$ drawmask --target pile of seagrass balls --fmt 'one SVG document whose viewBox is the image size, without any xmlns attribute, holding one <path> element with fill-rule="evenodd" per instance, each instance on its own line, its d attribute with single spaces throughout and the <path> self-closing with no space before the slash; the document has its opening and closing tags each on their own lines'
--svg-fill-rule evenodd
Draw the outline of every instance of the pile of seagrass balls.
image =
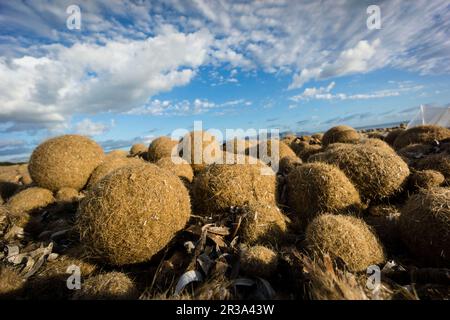
<svg viewBox="0 0 450 320">
<path fill-rule="evenodd" d="M 222 144 L 208 132 L 191 132 L 178 141 L 165 136 L 153 140 L 148 148 L 141 144 L 133 145 L 129 153 L 115 151 L 106 155 L 97 143 L 86 137 L 75 135 L 64 135 L 44 141 L 32 153 L 28 168 L 33 184 L 15 191 L 3 205 L 10 216 L 21 222 L 22 211 L 28 213 L 60 201 L 80 201 L 74 223 L 77 236 L 87 255 L 98 264 L 114 268 L 148 262 L 170 245 L 177 235 L 188 227 L 194 214 L 218 225 L 228 224 L 245 248 L 240 255 L 244 275 L 260 271 L 260 276 L 271 277 L 278 266 L 278 249 L 295 237 L 304 239 L 295 245 L 312 257 L 328 255 L 352 272 L 364 272 L 370 265 L 383 263 L 391 257 L 391 243 L 384 242 L 388 233 L 399 235 L 396 239 L 404 244 L 410 257 L 429 267 L 450 265 L 450 129 L 434 126 L 420 126 L 405 130 L 398 129 L 387 134 L 368 137 L 348 126 L 339 126 L 330 129 L 323 134 L 257 142 L 242 140 L 242 147 L 236 148 L 237 140 Z M 125 274 L 110 273 L 97 276 L 89 281 L 85 291 L 78 293 L 78 299 L 120 291 L 124 297 L 137 297 L 135 285 Z M 275 150 L 279 151 L 280 166 L 264 162 L 262 148 L 270 155 Z M 116 282 L 99 293 L 97 282 L 107 278 Z M 375 210 L 384 206 L 395 207 L 396 214 L 387 216 L 383 210 Z M 242 159 L 241 163 L 223 163 L 223 159 L 230 155 L 232 159 Z M 193 140 L 195 135 L 200 138 L 186 149 L 186 141 Z M 195 157 L 200 162 L 194 163 L 187 161 Z"/>
</svg>

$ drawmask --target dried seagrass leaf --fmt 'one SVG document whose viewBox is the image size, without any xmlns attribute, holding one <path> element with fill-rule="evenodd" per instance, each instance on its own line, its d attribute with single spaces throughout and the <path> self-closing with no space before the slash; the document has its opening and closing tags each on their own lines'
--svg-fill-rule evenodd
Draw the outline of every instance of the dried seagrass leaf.
<svg viewBox="0 0 450 320">
<path fill-rule="evenodd" d="M 182 275 L 177 283 L 174 294 L 179 295 L 187 285 L 195 281 L 199 282 L 203 281 L 203 277 L 201 273 L 199 271 L 191 270 L 189 271 L 188 271 Z"/>
</svg>

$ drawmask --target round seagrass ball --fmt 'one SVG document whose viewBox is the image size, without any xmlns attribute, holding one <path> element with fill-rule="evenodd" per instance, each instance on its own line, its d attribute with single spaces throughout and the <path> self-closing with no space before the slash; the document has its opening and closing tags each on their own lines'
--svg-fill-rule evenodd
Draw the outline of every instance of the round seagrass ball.
<svg viewBox="0 0 450 320">
<path fill-rule="evenodd" d="M 349 126 L 342 125 L 331 128 L 325 132 L 322 138 L 322 143 L 325 147 L 330 144 L 338 142 L 343 143 L 355 143 L 359 141 L 360 137 L 359 133 L 353 128 Z"/>
<path fill-rule="evenodd" d="M 280 171 L 281 167 L 280 162 L 283 158 L 297 159 L 301 161 L 296 155 L 294 151 L 285 143 L 275 139 L 259 142 L 258 149 L 258 157 L 265 163 L 269 163 L 273 170 Z"/>
<path fill-rule="evenodd" d="M 423 125 L 410 128 L 398 135 L 394 142 L 394 149 L 398 150 L 411 144 L 427 144 L 432 143 L 436 140 L 438 141 L 443 139 L 450 138 L 450 129 L 434 125 Z"/>
<path fill-rule="evenodd" d="M 368 138 L 366 139 L 362 139 L 360 143 L 363 145 L 367 145 L 375 147 L 384 148 L 390 150 L 392 153 L 393 151 L 393 150 L 391 146 L 384 141 L 380 139 L 374 138 Z"/>
<path fill-rule="evenodd" d="M 291 147 L 292 149 L 301 160 L 306 161 L 307 161 L 309 157 L 313 155 L 322 151 L 322 147 L 318 144 L 309 144 L 309 142 L 296 140 L 291 143 Z"/>
<path fill-rule="evenodd" d="M 358 144 L 340 144 L 332 148 L 327 148 L 326 152 L 317 160 L 333 164 L 340 168 L 352 182 L 360 194 L 363 201 L 372 200 L 379 200 L 393 195 L 400 190 L 410 173 L 408 165 L 394 152 L 386 148 L 381 148 L 368 145 Z"/>
<path fill-rule="evenodd" d="M 190 200 L 188 192 L 179 178 L 171 173 L 152 164 L 143 164 L 120 168 L 99 181 L 95 186 L 81 202 L 78 212 L 77 227 L 80 234 L 80 240 L 91 251 L 91 255 L 108 264 L 117 266 L 143 262 L 147 261 L 167 245 L 174 235 L 184 227 L 190 216 Z"/>
<path fill-rule="evenodd" d="M 433 151 L 433 146 L 428 144 L 411 144 L 409 145 L 404 147 L 398 150 L 397 149 L 397 154 L 406 162 L 411 166 L 414 167 L 416 166 L 418 161 L 424 157 L 432 153 Z"/>
<path fill-rule="evenodd" d="M 0 300 L 4 300 L 13 299 L 20 297 L 22 293 L 25 279 L 21 276 L 17 270 L 9 266 L 1 264 L 0 267 Z"/>
<path fill-rule="evenodd" d="M 438 187 L 444 183 L 445 179 L 443 175 L 439 172 L 434 170 L 420 170 L 412 173 L 409 177 L 409 185 L 414 191 L 417 189 L 430 189 L 436 187 Z"/>
<path fill-rule="evenodd" d="M 212 135 L 206 131 L 192 131 L 184 136 L 180 141 L 181 146 L 179 154 L 181 157 L 190 163 L 195 174 L 204 169 L 206 165 L 211 164 L 222 157 L 222 150 L 220 145 L 215 136 Z"/>
<path fill-rule="evenodd" d="M 198 214 L 216 216 L 221 214 L 236 206 L 243 206 L 254 201 L 269 204 L 275 203 L 276 185 L 275 174 L 268 175 L 262 174 L 261 168 L 269 168 L 260 162 L 255 164 L 213 164 L 207 167 L 194 178 L 192 189 L 192 195 L 194 207 Z"/>
<path fill-rule="evenodd" d="M 297 136 L 293 134 L 289 134 L 285 136 L 279 141 L 281 141 L 288 145 L 288 146 L 292 145 L 290 144 L 297 139 Z"/>
<path fill-rule="evenodd" d="M 450 189 L 441 187 L 427 190 L 422 190 L 408 199 L 401 211 L 399 223 L 401 236 L 403 241 L 411 252 L 421 261 L 428 266 L 437 266 L 450 267 Z"/>
<path fill-rule="evenodd" d="M 141 155 L 142 154 L 146 154 L 148 150 L 148 147 L 145 145 L 140 143 L 138 144 L 133 144 L 129 152 L 131 156 Z"/>
<path fill-rule="evenodd" d="M 261 158 L 268 157 L 273 158 L 278 157 L 278 161 L 279 160 L 287 156 L 292 157 L 296 156 L 295 152 L 285 143 L 275 139 L 271 139 L 273 140 L 268 140 L 260 142 L 257 146 L 250 147 L 246 153 L 251 156 Z M 278 151 L 278 155 L 274 154 Z"/>
<path fill-rule="evenodd" d="M 90 177 L 87 185 L 87 189 L 91 188 L 103 178 L 112 172 L 120 168 L 127 166 L 133 165 L 137 165 L 146 164 L 140 158 L 115 157 L 103 162 L 98 166 L 95 169 L 92 173 Z"/>
<path fill-rule="evenodd" d="M 417 168 L 421 170 L 434 170 L 440 172 L 444 176 L 446 185 L 450 185 L 450 154 L 444 153 L 429 155 L 421 159 L 417 163 Z"/>
<path fill-rule="evenodd" d="M 286 156 L 282 158 L 281 158 L 279 162 L 279 172 L 282 173 L 286 174 L 290 172 L 293 168 L 302 164 L 303 163 L 301 159 L 296 156 Z"/>
<path fill-rule="evenodd" d="M 122 150 L 118 149 L 120 150 L 115 150 L 111 151 L 105 155 L 104 161 L 108 161 L 109 160 L 117 157 L 126 158 L 128 156 L 128 152 L 124 150 Z"/>
<path fill-rule="evenodd" d="M 251 147 L 252 147 L 258 143 L 254 141 L 247 139 L 241 139 L 235 138 L 225 142 L 222 147 L 223 152 L 224 151 L 229 152 L 236 154 L 245 154 L 246 150 Z"/>
<path fill-rule="evenodd" d="M 314 217 L 321 213 L 337 213 L 358 212 L 361 208 L 361 200 L 358 192 L 350 181 L 341 170 L 334 166 L 324 163 L 317 162 L 315 163 L 310 163 L 295 167 L 287 177 L 287 188 L 288 206 L 292 209 L 294 216 L 294 224 L 300 229 L 304 228 Z"/>
<path fill-rule="evenodd" d="M 55 192 L 64 187 L 69 187 L 80 191 L 86 184 L 93 170 L 102 162 L 104 155 L 102 148 L 95 142 L 87 137 L 76 135 L 64 135 L 47 140 L 39 145 L 33 152 L 31 156 L 28 168 L 32 179 L 37 185 Z"/>
<path fill-rule="evenodd" d="M 194 176 L 193 171 L 191 166 L 188 162 L 183 159 L 179 157 L 164 157 L 157 161 L 156 164 L 159 167 L 167 170 L 177 176 L 184 181 L 191 183 Z M 175 159 L 176 163 L 173 163 Z"/>
<path fill-rule="evenodd" d="M 306 232 L 306 241 L 308 249 L 313 253 L 319 255 L 327 253 L 333 258 L 338 258 L 342 260 L 350 271 L 365 271 L 368 266 L 381 263 L 385 261 L 384 249 L 376 236 L 363 220 L 355 217 L 344 215 L 335 215 L 325 214 L 317 217 L 308 225 Z"/>
<path fill-rule="evenodd" d="M 148 161 L 155 162 L 162 158 L 167 157 L 171 157 L 173 152 L 173 156 L 177 154 L 176 147 L 179 141 L 173 140 L 169 137 L 165 136 L 161 136 L 153 140 L 150 144 L 148 150 Z"/>
<path fill-rule="evenodd" d="M 77 201 L 80 197 L 80 193 L 76 190 L 72 188 L 62 188 L 55 194 L 56 201 L 61 202 L 72 202 Z"/>
<path fill-rule="evenodd" d="M 258 245 L 250 247 L 241 249 L 240 260 L 240 267 L 242 271 L 246 274 L 250 276 L 255 276 L 265 278 L 267 278 L 273 275 L 277 268 L 278 262 L 278 257 L 277 253 L 270 249 L 264 246 Z"/>
<path fill-rule="evenodd" d="M 366 214 L 363 217 L 364 221 L 373 229 L 385 247 L 385 248 L 394 250 L 400 247 L 400 240 L 398 224 L 399 218 L 401 214 L 399 208 L 393 205 L 381 204 L 369 207 Z"/>
<path fill-rule="evenodd" d="M 287 219 L 275 203 L 267 204 L 253 201 L 242 208 L 242 215 L 237 220 L 239 224 L 238 235 L 244 243 L 253 245 L 256 244 L 264 244 L 277 245 L 283 241 L 287 232 Z"/>
<path fill-rule="evenodd" d="M 384 140 L 386 142 L 390 145 L 393 146 L 394 143 L 396 139 L 399 135 L 405 131 L 404 129 L 398 128 L 393 130 L 388 133 Z"/>
<path fill-rule="evenodd" d="M 11 212 L 16 214 L 23 213 L 28 213 L 34 210 L 45 207 L 55 201 L 52 192 L 46 189 L 38 187 L 30 187 L 16 194 L 7 201 L 7 206 Z"/>
</svg>

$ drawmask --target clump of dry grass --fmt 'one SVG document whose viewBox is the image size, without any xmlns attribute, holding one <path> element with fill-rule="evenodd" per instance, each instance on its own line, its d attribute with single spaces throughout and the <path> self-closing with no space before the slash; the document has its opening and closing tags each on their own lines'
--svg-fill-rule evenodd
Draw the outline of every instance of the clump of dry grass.
<svg viewBox="0 0 450 320">
<path fill-rule="evenodd" d="M 22 294 L 24 281 L 23 277 L 13 268 L 5 265 L 0 265 L 0 299 L 2 300 L 19 298 Z"/>
<path fill-rule="evenodd" d="M 180 179 L 171 173 L 152 164 L 143 164 L 118 169 L 100 181 L 95 186 L 81 202 L 78 213 L 77 228 L 80 234 L 81 242 L 89 248 L 92 256 L 112 265 L 121 265 L 132 264 L 147 261 L 155 254 L 167 245 L 174 235 L 184 227 L 190 216 L 190 201 L 188 192 Z"/>
<path fill-rule="evenodd" d="M 277 253 L 270 249 L 264 246 L 258 245 L 257 246 L 247 247 L 241 249 L 240 258 L 240 267 L 242 271 L 246 274 L 250 276 L 255 276 L 264 278 L 268 278 L 273 275 L 277 268 L 278 262 L 278 257 Z"/>
<path fill-rule="evenodd" d="M 432 143 L 436 140 L 439 141 L 450 137 L 450 129 L 434 125 L 424 125 L 420 126 L 417 126 L 404 131 L 395 139 L 394 146 L 395 149 L 398 150 L 407 146 L 411 144 L 427 144 Z"/>
<path fill-rule="evenodd" d="M 288 205 L 293 211 L 295 218 L 294 222 L 296 227 L 301 230 L 316 216 L 321 213 L 333 213 L 359 211 L 361 207 L 361 200 L 358 192 L 350 181 L 341 170 L 332 165 L 317 162 L 315 163 L 310 163 L 295 167 L 287 177 L 287 191 Z"/>
<path fill-rule="evenodd" d="M 237 230 L 242 242 L 253 245 L 256 244 L 270 244 L 275 245 L 283 241 L 287 231 L 287 219 L 277 206 L 274 203 L 270 204 L 266 204 L 254 201 L 243 207 L 236 220 L 236 230 Z"/>
<path fill-rule="evenodd" d="M 283 161 L 283 165 L 287 165 L 286 161 L 290 161 L 295 162 L 301 161 L 296 155 L 295 153 L 288 145 L 281 141 L 274 139 L 260 142 L 259 144 L 246 150 L 246 155 L 254 156 L 258 158 L 265 163 L 270 165 L 275 170 L 274 162 L 278 162 L 278 171 L 285 169 L 280 166 L 280 162 L 284 159 L 287 159 Z"/>
<path fill-rule="evenodd" d="M 228 141 L 224 143 L 222 149 L 223 151 L 232 153 L 237 154 L 245 154 L 248 149 L 258 144 L 257 140 L 243 139 L 234 138 L 234 139 Z"/>
<path fill-rule="evenodd" d="M 85 186 L 93 170 L 100 164 L 103 159 L 104 155 L 102 148 L 95 142 L 87 137 L 76 135 L 63 135 L 46 141 L 39 145 L 32 153 L 29 164 L 29 171 L 33 181 L 39 186 L 55 192 L 64 187 L 68 187 L 80 190 Z"/>
<path fill-rule="evenodd" d="M 70 188 L 62 188 L 55 194 L 56 201 L 61 202 L 72 202 L 76 201 L 80 198 L 80 194 L 76 189 Z"/>
<path fill-rule="evenodd" d="M 339 142 L 340 143 L 356 143 L 360 140 L 360 136 L 358 132 L 353 128 L 345 125 L 340 125 L 342 126 L 337 126 L 332 128 L 325 132 L 322 138 L 322 143 L 325 147 L 330 144 Z"/>
<path fill-rule="evenodd" d="M 177 176 L 184 181 L 191 183 L 193 179 L 194 175 L 191 165 L 183 159 L 178 157 L 172 158 L 173 157 L 166 157 L 162 158 L 156 162 L 156 165 L 161 168 L 165 169 Z M 173 159 L 177 162 L 174 163 Z"/>
<path fill-rule="evenodd" d="M 72 275 L 73 269 L 68 268 L 79 267 L 81 279 L 82 282 L 93 274 L 98 271 L 98 266 L 82 257 L 80 254 L 72 255 L 70 253 L 58 256 L 55 260 L 46 262 L 38 271 L 38 272 L 28 279 L 25 285 L 26 297 L 33 299 L 66 299 L 72 295 L 73 291 L 67 287 L 67 280 Z"/>
<path fill-rule="evenodd" d="M 267 167 L 266 163 L 256 157 L 249 156 L 244 154 L 236 154 L 229 152 L 224 151 L 223 153 L 222 151 L 222 156 L 214 161 L 214 164 L 242 164 L 259 165 L 261 164 Z M 196 172 L 200 174 L 201 171 Z"/>
<path fill-rule="evenodd" d="M 90 177 L 87 185 L 87 189 L 93 188 L 99 181 L 109 174 L 118 169 L 123 167 L 135 165 L 141 165 L 145 163 L 140 159 L 134 158 L 130 158 L 116 157 L 106 161 L 105 161 L 95 168 Z"/>
<path fill-rule="evenodd" d="M 439 154 L 435 154 L 427 156 L 417 162 L 417 169 L 422 170 L 434 170 L 440 172 L 444 176 L 446 185 L 450 185 L 450 155 L 445 153 L 441 153 Z"/>
<path fill-rule="evenodd" d="M 373 228 L 383 244 L 388 248 L 397 248 L 400 241 L 398 223 L 401 214 L 398 206 L 383 204 L 371 206 L 368 210 L 368 213 L 363 217 L 366 223 Z"/>
<path fill-rule="evenodd" d="M 216 159 L 220 159 L 222 156 L 222 150 L 215 136 L 212 135 L 205 131 L 192 131 L 184 136 L 180 141 L 181 148 L 179 155 L 184 159 L 190 163 L 192 167 L 195 174 L 196 174 L 205 168 L 209 164 L 213 163 Z"/>
<path fill-rule="evenodd" d="M 398 150 L 397 149 L 397 154 L 405 161 L 411 166 L 415 166 L 416 165 L 418 160 L 431 153 L 432 153 L 433 149 L 434 148 L 430 145 L 424 144 L 411 144 L 409 145 Z"/>
<path fill-rule="evenodd" d="M 281 137 L 281 141 L 285 143 L 286 145 L 290 146 L 292 142 L 296 140 L 298 138 L 294 135 L 292 134 L 288 134 L 290 135 L 287 135 L 282 138 Z"/>
<path fill-rule="evenodd" d="M 364 271 L 368 266 L 381 263 L 385 261 L 385 257 L 382 245 L 376 236 L 363 220 L 352 216 L 323 214 L 317 217 L 309 224 L 306 230 L 306 241 L 308 249 L 315 254 L 319 254 L 328 253 L 334 259 L 338 258 L 342 260 L 350 271 Z"/>
<path fill-rule="evenodd" d="M 307 161 L 309 157 L 313 155 L 322 151 L 322 147 L 320 145 L 316 144 L 310 144 L 309 142 L 301 141 L 297 141 L 297 140 L 290 144 L 292 149 L 296 154 L 296 155 L 304 161 Z"/>
<path fill-rule="evenodd" d="M 320 141 L 321 142 L 323 138 L 324 134 L 322 133 L 316 133 L 314 134 L 310 137 L 316 140 L 316 141 Z"/>
<path fill-rule="evenodd" d="M 399 223 L 402 239 L 409 249 L 416 257 L 429 266 L 448 266 L 450 262 L 450 190 L 447 188 L 433 188 L 435 189 L 422 190 L 417 194 L 411 196 L 402 209 Z"/>
<path fill-rule="evenodd" d="M 370 138 L 366 139 L 362 139 L 360 143 L 363 145 L 367 145 L 380 148 L 384 148 L 393 152 L 393 150 L 389 144 L 382 140 L 373 138 Z"/>
<path fill-rule="evenodd" d="M 278 155 L 278 159 L 281 159 L 285 157 L 295 157 L 296 155 L 294 151 L 285 143 L 278 140 L 272 139 L 270 140 L 262 141 L 256 146 L 252 147 L 247 150 L 246 154 L 253 156 L 256 156 L 261 159 L 265 157 L 273 158 Z M 275 153 L 279 153 L 276 155 Z"/>
<path fill-rule="evenodd" d="M 7 216 L 10 223 L 18 227 L 25 228 L 30 232 L 33 232 L 34 228 L 39 226 L 38 219 L 31 214 L 35 211 L 48 206 L 55 201 L 53 194 L 49 190 L 37 187 L 31 187 L 20 192 L 10 198 L 5 207 L 6 211 L 8 212 Z"/>
<path fill-rule="evenodd" d="M 307 288 L 307 294 L 309 299 L 316 300 L 369 300 L 361 286 L 354 275 L 348 272 L 340 270 L 334 267 L 333 262 L 328 254 L 313 257 L 313 259 L 305 255 L 297 254 L 301 264 Z"/>
<path fill-rule="evenodd" d="M 229 208 L 237 206 L 244 206 L 251 202 L 257 201 L 261 203 L 270 204 L 274 204 L 276 189 L 274 175 L 265 175 L 261 174 L 261 168 L 268 167 L 259 162 L 256 164 L 214 164 L 209 166 L 195 177 L 193 182 L 192 193 L 194 207 L 199 214 L 206 215 L 216 216 L 226 212 Z"/>
<path fill-rule="evenodd" d="M 161 136 L 153 140 L 150 145 L 148 149 L 148 160 L 152 162 L 156 162 L 160 159 L 165 157 L 169 157 L 177 155 L 176 147 L 179 141 L 173 140 L 169 137 L 165 136 Z"/>
<path fill-rule="evenodd" d="M 297 166 L 301 165 L 303 163 L 301 159 L 296 156 L 286 156 L 282 158 L 281 158 L 279 162 L 279 172 L 287 174 L 288 173 L 294 168 Z"/>
<path fill-rule="evenodd" d="M 409 177 L 409 184 L 412 190 L 423 189 L 429 189 L 440 186 L 444 183 L 445 179 L 443 175 L 439 172 L 434 170 L 420 170 L 412 173 Z"/>
<path fill-rule="evenodd" d="M 405 131 L 404 129 L 399 128 L 397 129 L 396 129 L 389 131 L 384 140 L 387 143 L 391 146 L 393 146 L 395 141 L 397 137 Z"/>
<path fill-rule="evenodd" d="M 326 152 L 320 152 L 313 154 L 307 158 L 306 162 L 310 163 L 317 162 L 326 162 Z"/>
<path fill-rule="evenodd" d="M 131 148 L 130 149 L 129 154 L 132 156 L 139 156 L 146 155 L 148 150 L 148 148 L 146 145 L 142 144 L 133 144 Z"/>
<path fill-rule="evenodd" d="M 124 150 L 115 150 L 111 151 L 105 156 L 104 161 L 109 161 L 111 159 L 118 157 L 122 158 L 126 158 L 128 156 L 128 152 Z"/>
<path fill-rule="evenodd" d="M 75 291 L 73 298 L 75 300 L 131 300 L 139 298 L 139 292 L 133 280 L 125 274 L 121 272 L 110 272 L 108 273 L 100 274 L 89 278 L 84 282 L 80 290 Z"/>
<path fill-rule="evenodd" d="M 54 197 L 52 192 L 46 189 L 38 187 L 32 187 L 24 190 L 16 194 L 8 200 L 7 205 L 9 209 L 12 213 L 18 214 L 23 213 L 28 213 L 40 208 L 46 207 L 47 206 L 55 201 Z"/>
<path fill-rule="evenodd" d="M 331 148 L 327 148 L 326 152 L 318 160 L 333 164 L 339 167 L 353 183 L 360 193 L 363 201 L 376 200 L 391 196 L 400 190 L 410 173 L 408 165 L 394 152 L 388 149 L 364 145 L 339 144 Z"/>
<path fill-rule="evenodd" d="M 380 132 L 370 132 L 366 134 L 367 138 L 370 139 L 375 139 L 384 141 L 384 135 Z"/>
</svg>

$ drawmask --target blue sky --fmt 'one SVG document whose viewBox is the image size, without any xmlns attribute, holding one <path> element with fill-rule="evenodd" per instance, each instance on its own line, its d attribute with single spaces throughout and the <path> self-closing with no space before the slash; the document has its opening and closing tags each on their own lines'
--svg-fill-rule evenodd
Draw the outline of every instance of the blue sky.
<svg viewBox="0 0 450 320">
<path fill-rule="evenodd" d="M 204 128 L 229 129 L 278 129 L 282 131 L 321 131 L 338 124 L 348 124 L 356 127 L 409 120 L 421 104 L 445 106 L 450 102 L 450 6 L 449 1 L 311 1 L 227 1 L 223 0 L 113 1 L 35 1 L 1 1 L 0 7 L 0 161 L 26 159 L 34 147 L 43 140 L 59 134 L 74 133 L 89 135 L 106 149 L 125 148 L 136 142 L 148 143 L 157 136 L 168 135 L 177 128 L 191 129 L 195 121 L 202 120 Z M 69 5 L 78 5 L 81 11 L 81 30 L 69 30 L 65 24 L 69 14 L 65 12 Z M 376 4 L 380 7 L 381 29 L 369 29 L 366 24 L 368 6 Z"/>
</svg>

